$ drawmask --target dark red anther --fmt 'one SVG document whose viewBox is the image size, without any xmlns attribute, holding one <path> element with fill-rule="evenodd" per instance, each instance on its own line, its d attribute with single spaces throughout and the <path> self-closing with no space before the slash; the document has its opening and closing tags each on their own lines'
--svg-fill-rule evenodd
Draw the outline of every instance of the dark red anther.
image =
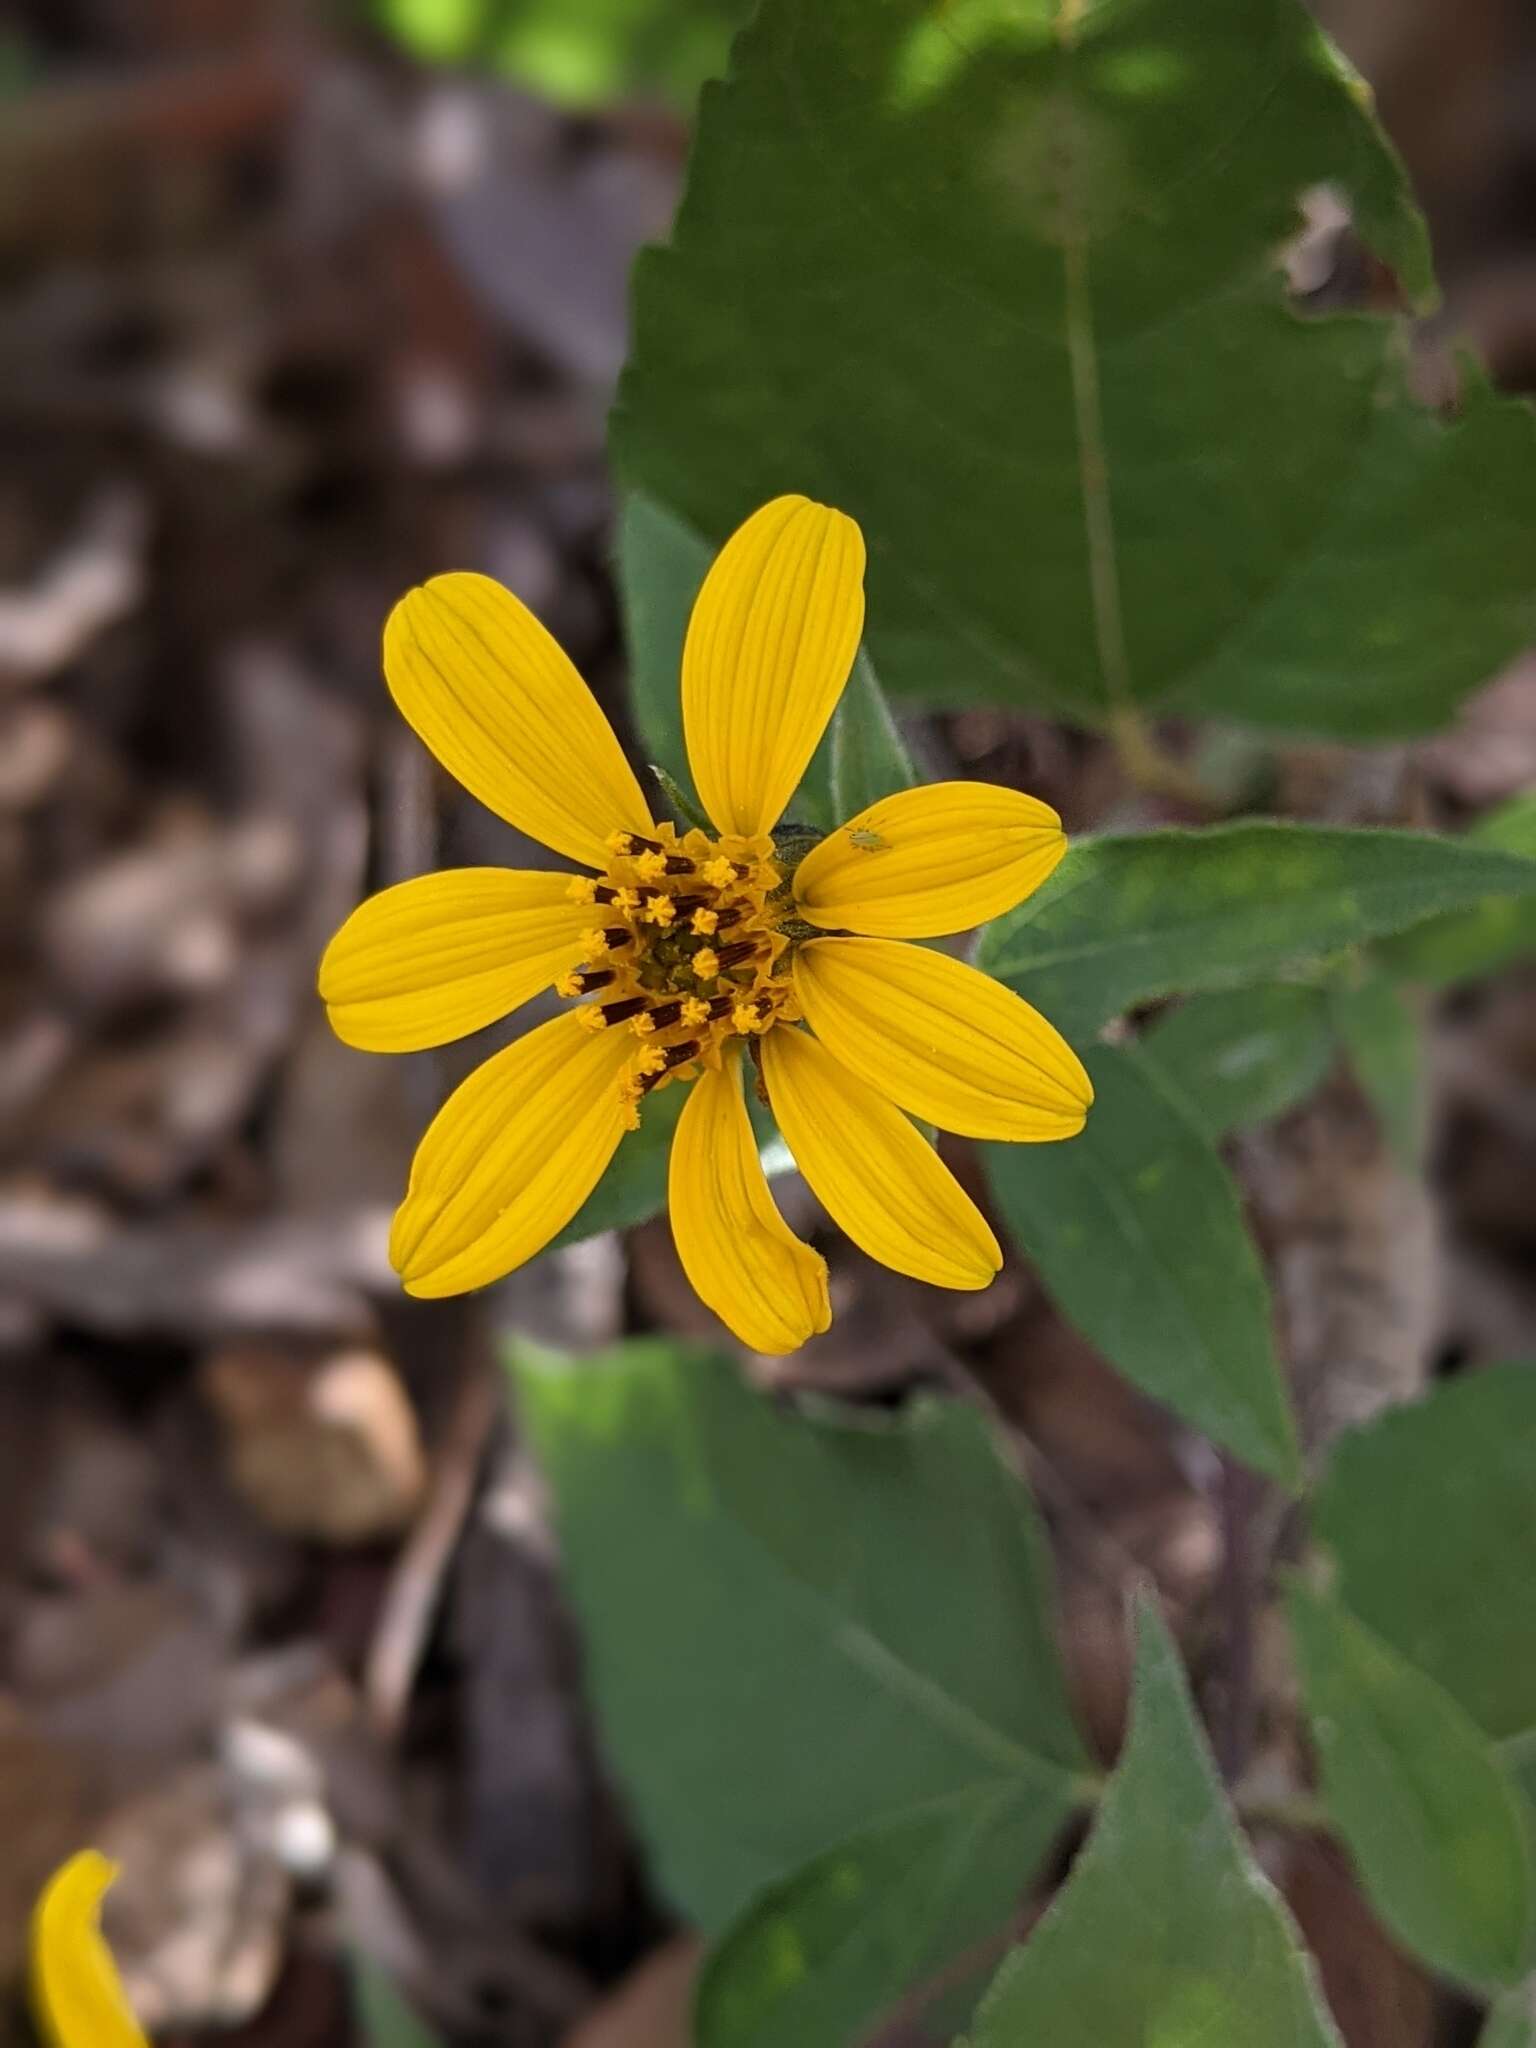
<svg viewBox="0 0 1536 2048">
<path fill-rule="evenodd" d="M 699 1041 L 689 1040 L 664 1050 L 665 1071 L 670 1071 L 686 1063 L 698 1055 L 700 1048 Z"/>
<path fill-rule="evenodd" d="M 633 934 L 625 927 L 604 928 L 603 938 L 608 951 L 616 951 L 632 942 Z"/>
<path fill-rule="evenodd" d="M 579 973 L 576 977 L 579 993 L 588 994 L 611 984 L 616 978 L 615 971 L 610 969 L 597 969 Z"/>
<path fill-rule="evenodd" d="M 695 863 L 687 857 L 676 855 L 668 855 L 665 864 L 665 873 L 669 875 L 677 875 L 692 874 L 695 870 Z"/>
<path fill-rule="evenodd" d="M 649 1012 L 650 1020 L 655 1031 L 664 1031 L 673 1027 L 678 1023 L 681 1013 L 682 1005 L 680 1000 L 674 1000 L 658 1005 Z"/>
<path fill-rule="evenodd" d="M 726 970 L 751 956 L 757 949 L 755 940 L 743 940 L 721 949 L 718 954 L 721 972 Z"/>
<path fill-rule="evenodd" d="M 638 996 L 602 1005 L 601 1012 L 606 1024 L 611 1026 L 624 1022 L 646 1010 L 648 1006 L 646 997 Z"/>
</svg>

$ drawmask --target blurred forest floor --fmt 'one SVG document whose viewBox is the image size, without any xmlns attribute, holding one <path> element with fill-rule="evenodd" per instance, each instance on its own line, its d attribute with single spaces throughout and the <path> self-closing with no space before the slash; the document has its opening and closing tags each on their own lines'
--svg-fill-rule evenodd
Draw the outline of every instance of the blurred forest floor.
<svg viewBox="0 0 1536 2048">
<path fill-rule="evenodd" d="M 321 946 L 362 893 L 444 861 L 533 863 L 540 856 L 439 778 L 391 710 L 378 673 L 379 628 L 396 595 L 435 570 L 472 565 L 499 575 L 536 608 L 621 720 L 623 665 L 610 578 L 604 413 L 624 351 L 628 263 L 669 222 L 688 138 L 677 118 L 640 104 L 573 118 L 495 82 L 421 72 L 364 28 L 278 0 L 28 0 L 0 12 L 0 1976 L 14 1986 L 29 1902 L 46 1871 L 87 1840 L 126 1860 L 111 1926 L 136 1999 L 165 2047 L 316 2048 L 349 2040 L 347 1959 L 368 1956 L 460 2043 L 679 2043 L 687 1937 L 672 1937 L 596 1750 L 538 1488 L 503 1418 L 495 1346 L 509 1328 L 577 1348 L 648 1326 L 718 1335 L 681 1280 L 664 1222 L 555 1254 L 471 1303 L 410 1305 L 386 1265 L 386 1224 L 422 1124 L 483 1048 L 379 1061 L 336 1044 L 312 991 Z M 1306 1397 L 1326 1406 L 1341 1358 L 1361 1409 L 1532 1345 L 1536 1327 L 1536 1006 L 1529 974 L 1446 999 L 1432 1020 L 1432 1186 L 1406 1180 L 1346 1078 L 1237 1151 Z M 1070 1663 L 1087 1727 L 1111 1751 L 1124 1702 L 1119 1600 L 1128 1572 L 1156 1575 L 1210 1704 L 1221 1710 L 1220 1490 L 1191 1447 L 1058 1320 L 1020 1261 L 981 1297 L 930 1294 L 851 1253 L 798 1190 L 786 1196 L 833 1261 L 835 1330 L 763 1377 L 878 1400 L 974 1377 L 1021 1431 L 1058 1547 Z M 1514 388 L 1536 387 L 1536 37 L 1517 0 L 1330 0 L 1326 17 L 1372 79 L 1434 225 L 1449 311 Z M 1273 808 L 1312 819 L 1462 825 L 1536 779 L 1536 661 L 1490 682 L 1453 733 L 1414 748 L 1275 750 Z M 1462 2021 L 1378 1932 L 1332 1862 L 1296 1849 L 1276 1869 L 1318 1950 L 1352 2048 L 1450 2045 Z M 1077 830 L 1180 816 L 1127 788 L 1101 742 L 990 710 L 925 722 L 935 763 L 1036 790 Z M 1379 286 L 1345 242 L 1324 241 L 1313 285 L 1344 300 Z"/>
</svg>

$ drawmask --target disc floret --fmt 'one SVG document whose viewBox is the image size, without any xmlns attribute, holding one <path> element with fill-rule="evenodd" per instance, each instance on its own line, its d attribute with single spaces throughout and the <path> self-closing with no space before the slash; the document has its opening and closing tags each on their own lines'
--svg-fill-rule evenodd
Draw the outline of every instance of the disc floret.
<svg viewBox="0 0 1536 2048">
<path fill-rule="evenodd" d="M 789 939 L 781 927 L 793 917 L 787 870 L 770 835 L 712 837 L 697 828 L 682 834 L 664 822 L 648 837 L 616 831 L 608 840 L 610 863 L 602 877 L 572 882 L 572 897 L 592 904 L 603 920 L 584 936 L 585 957 L 555 984 L 561 997 L 583 999 L 582 1022 L 592 1032 L 626 1029 L 640 1042 L 618 1085 L 636 1124 L 640 1100 L 655 1089 L 718 1066 L 731 1039 L 759 1037 L 777 1023 L 800 1019 L 788 972 Z"/>
</svg>

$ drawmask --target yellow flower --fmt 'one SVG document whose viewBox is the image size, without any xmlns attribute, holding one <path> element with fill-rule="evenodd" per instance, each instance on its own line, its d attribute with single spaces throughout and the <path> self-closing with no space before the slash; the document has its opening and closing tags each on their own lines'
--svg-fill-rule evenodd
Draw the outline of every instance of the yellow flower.
<svg viewBox="0 0 1536 2048">
<path fill-rule="evenodd" d="M 438 1045 L 479 1029 L 551 985 L 575 1005 L 494 1055 L 451 1095 L 423 1137 L 391 1236 L 391 1257 L 412 1295 L 442 1297 L 492 1282 L 535 1254 L 577 1213 L 654 1088 L 691 1083 L 672 1147 L 668 1203 L 679 1256 L 696 1291 L 748 1345 L 787 1353 L 830 1322 L 825 1261 L 789 1231 L 770 1198 L 743 1096 L 743 1047 L 801 1172 L 853 1242 L 895 1269 L 948 1288 L 985 1287 L 1002 1262 L 992 1230 L 909 1118 L 969 1136 L 1020 1141 L 1068 1138 L 1081 1129 L 1093 1093 L 1080 1061 L 1058 1033 L 1019 997 L 947 954 L 905 943 L 967 930 L 1014 906 L 1050 874 L 1066 848 L 1058 816 L 1035 798 L 984 784 L 954 782 L 886 797 L 819 842 L 780 821 L 838 701 L 862 634 L 864 546 L 853 520 L 798 496 L 763 506 L 728 542 L 705 579 L 689 624 L 682 666 L 682 721 L 695 783 L 714 834 L 657 823 L 596 702 L 559 647 L 513 595 L 482 575 L 447 574 L 406 595 L 386 625 L 383 666 L 396 705 L 442 764 L 496 813 L 598 876 L 469 868 L 406 882 L 362 904 L 326 949 L 318 983 L 338 1035 L 363 1049 L 400 1051 Z"/>
<path fill-rule="evenodd" d="M 57 1871 L 45 1888 L 33 1913 L 31 1932 L 31 2000 L 40 2028 L 52 2048 L 147 2048 L 147 2042 L 130 2009 L 109 1950 L 98 1928 L 101 1899 L 116 1875 L 116 1868 L 95 1850 L 77 1853 Z"/>
</svg>

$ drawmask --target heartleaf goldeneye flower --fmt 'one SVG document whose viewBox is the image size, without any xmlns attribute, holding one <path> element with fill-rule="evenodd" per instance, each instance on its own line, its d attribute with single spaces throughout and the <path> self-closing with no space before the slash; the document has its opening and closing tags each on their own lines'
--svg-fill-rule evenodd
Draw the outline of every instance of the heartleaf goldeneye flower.
<svg viewBox="0 0 1536 2048">
<path fill-rule="evenodd" d="M 911 1118 L 969 1137 L 1029 1142 L 1070 1138 L 1082 1128 L 1093 1092 L 1080 1060 L 1057 1031 L 1022 999 L 963 961 L 909 942 L 963 932 L 1013 907 L 1048 877 L 1066 848 L 1058 816 L 1035 798 L 993 785 L 956 781 L 889 795 L 822 839 L 782 820 L 845 685 L 864 628 L 863 539 L 851 518 L 791 495 L 762 506 L 727 542 L 700 589 L 686 636 L 681 683 L 684 734 L 695 786 L 713 831 L 657 822 L 594 697 L 552 637 L 511 593 L 483 575 L 445 574 L 406 595 L 386 624 L 383 668 L 397 707 L 442 765 L 495 813 L 589 872 L 459 869 L 401 883 L 359 906 L 324 953 L 318 985 L 338 1035 L 364 1050 L 405 1051 L 440 1045 L 484 1027 L 551 985 L 571 1006 L 490 1058 L 452 1093 L 423 1136 L 391 1235 L 391 1258 L 411 1295 L 449 1296 L 498 1279 L 538 1252 L 578 1212 L 653 1091 L 688 1086 L 669 1161 L 669 1209 L 680 1259 L 696 1292 L 746 1344 L 785 1354 L 830 1323 L 826 1262 L 786 1226 L 768 1191 L 743 1093 L 747 1061 L 806 1182 L 850 1239 L 884 1264 L 941 1287 L 983 1288 L 1002 1263 L 992 1230 Z"/>
</svg>

